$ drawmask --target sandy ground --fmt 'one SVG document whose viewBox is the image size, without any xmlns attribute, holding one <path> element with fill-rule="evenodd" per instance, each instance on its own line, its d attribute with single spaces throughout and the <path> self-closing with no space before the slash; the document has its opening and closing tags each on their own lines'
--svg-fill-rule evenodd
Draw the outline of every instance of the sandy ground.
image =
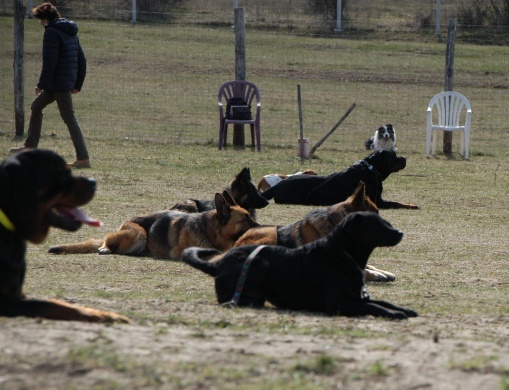
<svg viewBox="0 0 509 390">
<path fill-rule="evenodd" d="M 0 319 L 0 389 L 113 388 L 274 388 L 422 389 L 505 389 L 509 382 L 509 340 L 508 317 L 454 316 L 424 316 L 402 321 L 392 321 L 370 318 L 334 318 L 277 312 L 273 310 L 248 310 L 241 312 L 237 309 L 232 323 L 226 323 L 222 329 L 217 323 L 209 329 L 183 324 L 154 323 L 118 325 L 109 325 L 25 319 Z M 279 331 L 257 331 L 235 330 L 235 318 L 257 322 L 262 316 L 267 322 L 278 321 L 295 329 L 307 329 L 303 334 L 286 332 L 283 325 Z M 330 334 L 313 334 L 313 327 L 319 322 L 322 329 L 325 321 L 332 328 Z M 210 304 L 210 310 L 226 310 Z"/>
</svg>

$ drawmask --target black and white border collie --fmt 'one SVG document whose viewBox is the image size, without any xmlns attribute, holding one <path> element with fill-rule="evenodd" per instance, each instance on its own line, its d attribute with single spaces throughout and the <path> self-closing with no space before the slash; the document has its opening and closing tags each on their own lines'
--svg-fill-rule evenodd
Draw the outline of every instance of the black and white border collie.
<svg viewBox="0 0 509 390">
<path fill-rule="evenodd" d="M 365 141 L 365 146 L 366 150 L 375 150 L 380 149 L 396 151 L 396 133 L 394 128 L 392 124 L 385 124 L 387 125 L 380 126 L 373 136 Z"/>
</svg>

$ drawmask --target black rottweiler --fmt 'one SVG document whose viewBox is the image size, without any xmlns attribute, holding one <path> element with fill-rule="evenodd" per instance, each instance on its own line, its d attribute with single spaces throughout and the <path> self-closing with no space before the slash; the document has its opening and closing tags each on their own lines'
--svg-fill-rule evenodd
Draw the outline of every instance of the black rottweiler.
<svg viewBox="0 0 509 390">
<path fill-rule="evenodd" d="M 250 215 L 254 218 L 256 218 L 256 209 L 260 209 L 266 207 L 269 202 L 264 198 L 260 194 L 252 182 L 250 171 L 250 168 L 245 167 L 238 173 L 225 190 L 229 192 L 237 205 L 249 211 Z M 171 207 L 170 210 L 177 210 L 191 213 L 209 211 L 215 209 L 215 204 L 213 200 L 202 200 L 190 199 L 178 203 Z"/>
<path fill-rule="evenodd" d="M 266 300 L 281 309 L 314 311 L 332 315 L 355 316 L 369 315 L 400 319 L 417 316 L 415 311 L 393 305 L 385 301 L 371 300 L 364 288 L 364 270 L 371 252 L 378 246 L 393 246 L 399 243 L 403 236 L 402 232 L 394 228 L 377 214 L 368 212 L 357 212 L 349 215 L 326 237 L 312 243 L 293 249 L 277 246 L 247 246 L 234 248 L 224 254 L 214 250 L 194 247 L 183 251 L 182 260 L 188 264 L 214 277 L 216 294 L 219 303 L 223 304 L 235 299 L 235 292 L 238 298 L 237 305 L 262 307 Z M 244 280 L 243 285 L 238 282 L 241 275 L 245 275 L 239 280 Z M 253 254 L 255 250 L 259 251 L 253 259 Z M 250 256 L 250 263 L 245 261 Z"/>
<path fill-rule="evenodd" d="M 128 322 L 127 318 L 118 314 L 84 307 L 77 307 L 62 301 L 29 299 L 23 294 L 23 286 L 26 269 L 25 255 L 26 251 L 26 240 L 36 244 L 40 243 L 47 237 L 50 227 L 54 227 L 69 231 L 77 231 L 84 223 L 97 226 L 101 223 L 90 218 L 78 208 L 91 200 L 95 194 L 96 182 L 92 179 L 73 176 L 65 161 L 57 153 L 47 150 L 35 149 L 25 151 L 9 156 L 0 166 L 0 316 L 14 317 L 18 316 L 37 317 L 52 319 L 98 322 Z"/>
<path fill-rule="evenodd" d="M 284 180 L 262 193 L 263 197 L 269 200 L 273 198 L 276 203 L 328 206 L 344 201 L 354 192 L 360 181 L 364 182 L 366 186 L 366 195 L 370 197 L 380 209 L 398 208 L 419 209 L 415 204 L 405 204 L 393 201 L 386 201 L 382 199 L 383 181 L 392 173 L 400 171 L 406 167 L 406 157 L 397 156 L 393 150 L 377 150 L 343 171 L 326 176 L 318 176 L 306 175 L 292 176 Z"/>
</svg>

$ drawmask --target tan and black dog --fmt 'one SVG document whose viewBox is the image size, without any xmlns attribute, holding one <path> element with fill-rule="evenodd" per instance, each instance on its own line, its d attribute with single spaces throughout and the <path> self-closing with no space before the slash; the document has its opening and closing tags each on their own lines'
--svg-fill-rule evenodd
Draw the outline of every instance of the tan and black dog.
<svg viewBox="0 0 509 390">
<path fill-rule="evenodd" d="M 116 232 L 107 234 L 103 239 L 91 239 L 78 243 L 58 245 L 48 249 L 49 253 L 59 254 L 90 253 L 150 256 L 155 258 L 174 259 L 180 259 L 181 254 L 184 249 L 191 246 L 197 246 L 207 248 L 213 248 L 223 251 L 230 249 L 239 237 L 252 227 L 260 226 L 250 216 L 248 211 L 237 205 L 228 192 L 224 191 L 222 195 L 218 193 L 215 196 L 215 209 L 199 213 L 187 213 L 175 210 L 161 211 L 153 214 L 138 216 L 124 222 Z"/>
<path fill-rule="evenodd" d="M 27 241 L 38 244 L 46 239 L 51 226 L 68 231 L 77 231 L 84 223 L 97 226 L 101 223 L 88 217 L 78 207 L 86 204 L 94 197 L 97 182 L 89 178 L 73 176 L 65 161 L 57 154 L 48 150 L 36 149 L 25 151 L 9 156 L 0 166 L 0 316 L 15 317 L 19 316 L 34 317 L 58 320 L 69 320 L 93 322 L 129 322 L 128 318 L 118 314 L 86 307 L 75 306 L 62 301 L 31 299 L 24 296 L 23 287 L 26 269 L 25 255 Z"/>
<path fill-rule="evenodd" d="M 259 192 L 263 192 L 267 190 L 281 181 L 286 179 L 289 177 L 296 175 L 317 175 L 317 172 L 311 169 L 309 169 L 301 172 L 297 172 L 293 174 L 287 174 L 289 175 L 281 174 L 272 174 L 266 175 L 260 179 L 257 187 Z"/>
<path fill-rule="evenodd" d="M 396 319 L 403 319 L 417 316 L 417 312 L 383 301 L 370 299 L 364 284 L 364 270 L 370 255 L 376 247 L 398 245 L 404 234 L 393 227 L 376 213 L 366 212 L 356 212 L 348 215 L 325 237 L 306 245 L 293 249 L 280 246 L 262 246 L 251 245 L 234 248 L 223 254 L 218 254 L 216 250 L 193 247 L 186 249 L 182 255 L 182 261 L 214 277 L 216 295 L 218 303 L 233 306 L 246 306 L 263 307 L 266 301 L 281 309 L 319 312 L 331 315 L 354 316 L 372 315 Z M 218 256 L 211 260 L 210 256 Z"/>
<path fill-rule="evenodd" d="M 230 183 L 225 190 L 229 192 L 232 197 L 238 205 L 249 211 L 250 215 L 254 218 L 256 217 L 256 209 L 260 209 L 266 207 L 269 203 L 266 199 L 261 196 L 252 182 L 250 168 L 246 167 L 240 171 Z M 177 210 L 190 213 L 194 213 L 212 210 L 215 208 L 214 201 L 210 200 L 203 200 L 190 199 L 180 202 L 179 202 L 170 208 L 172 210 Z"/>
<path fill-rule="evenodd" d="M 235 247 L 247 245 L 281 245 L 290 248 L 295 248 L 314 241 L 320 238 L 327 236 L 337 224 L 341 222 L 348 214 L 358 211 L 366 211 L 378 213 L 378 208 L 365 193 L 365 184 L 361 181 L 353 194 L 346 200 L 329 207 L 310 211 L 303 219 L 291 224 L 284 226 L 261 226 L 249 229 L 236 243 Z M 371 265 L 367 265 L 366 270 L 366 280 L 371 281 L 395 281 L 395 275 L 387 271 L 380 270 Z"/>
</svg>

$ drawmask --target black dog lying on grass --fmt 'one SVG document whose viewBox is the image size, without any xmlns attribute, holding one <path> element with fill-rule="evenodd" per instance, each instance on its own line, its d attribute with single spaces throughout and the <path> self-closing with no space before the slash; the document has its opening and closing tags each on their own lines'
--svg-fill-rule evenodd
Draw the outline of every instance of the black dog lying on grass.
<svg viewBox="0 0 509 390">
<path fill-rule="evenodd" d="M 24 280 L 27 268 L 25 258 L 27 243 L 39 244 L 45 240 L 51 227 L 69 231 L 76 231 L 84 224 L 100 227 L 100 222 L 90 218 L 78 208 L 90 202 L 96 191 L 96 180 L 84 177 L 74 176 L 63 158 L 54 152 L 42 149 L 32 149 L 9 156 L 0 166 L 0 316 L 14 317 L 21 316 L 59 320 L 66 320 L 92 322 L 129 322 L 128 318 L 115 313 L 87 307 L 76 306 L 61 300 L 26 298 L 23 292 Z"/>
<path fill-rule="evenodd" d="M 358 212 L 348 215 L 327 237 L 295 249 L 290 249 L 280 246 L 246 246 L 234 248 L 224 254 L 220 254 L 215 250 L 193 247 L 185 250 L 182 255 L 182 261 L 214 277 L 216 294 L 219 304 L 230 303 L 235 305 L 261 307 L 268 301 L 280 309 L 301 310 L 321 312 L 331 315 L 356 316 L 369 315 L 400 319 L 418 316 L 414 311 L 393 305 L 385 301 L 371 300 L 364 288 L 364 270 L 370 255 L 376 246 L 393 246 L 399 243 L 403 236 L 402 232 L 394 228 L 377 214 L 366 212 Z"/>
<path fill-rule="evenodd" d="M 326 176 L 300 175 L 292 176 L 280 182 L 261 194 L 267 200 L 274 198 L 276 203 L 328 206 L 344 201 L 354 192 L 360 181 L 364 181 L 366 188 L 366 195 L 381 209 L 397 208 L 418 209 L 415 204 L 405 204 L 393 201 L 386 201 L 381 198 L 383 189 L 382 182 L 392 173 L 398 172 L 406 167 L 406 157 L 396 156 L 396 152 L 389 150 L 377 150 L 345 170 Z"/>
</svg>

